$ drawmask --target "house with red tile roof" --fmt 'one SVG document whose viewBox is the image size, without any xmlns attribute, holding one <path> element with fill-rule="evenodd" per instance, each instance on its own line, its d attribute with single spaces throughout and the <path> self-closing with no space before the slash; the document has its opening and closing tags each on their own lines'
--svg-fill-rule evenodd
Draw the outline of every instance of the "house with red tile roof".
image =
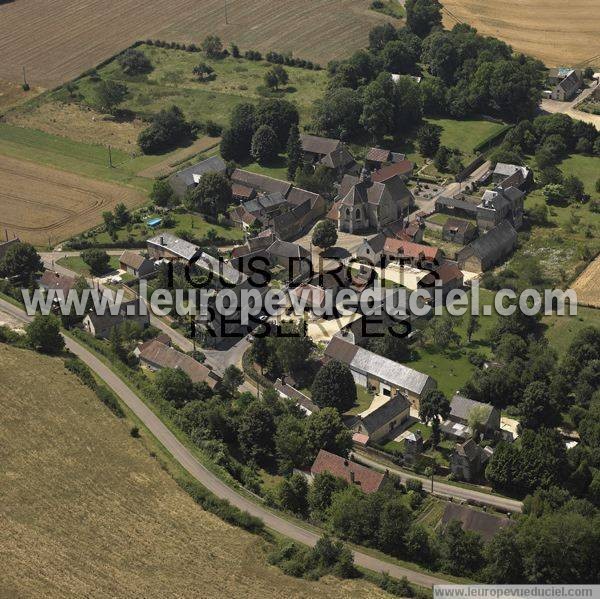
<svg viewBox="0 0 600 599">
<path fill-rule="evenodd" d="M 373 470 L 369 468 L 345 458 L 321 449 L 318 454 L 311 468 L 311 475 L 314 476 L 321 473 L 328 472 L 337 477 L 342 478 L 352 485 L 356 485 L 365 493 L 373 493 L 379 490 L 387 479 L 387 475 Z"/>
</svg>

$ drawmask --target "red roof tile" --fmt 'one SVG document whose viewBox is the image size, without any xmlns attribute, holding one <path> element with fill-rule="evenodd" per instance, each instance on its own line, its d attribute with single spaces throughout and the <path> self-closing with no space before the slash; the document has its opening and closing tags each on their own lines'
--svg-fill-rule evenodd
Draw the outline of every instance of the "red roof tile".
<svg viewBox="0 0 600 599">
<path fill-rule="evenodd" d="M 371 176 L 372 180 L 378 182 L 383 182 L 395 175 L 406 176 L 411 175 L 414 165 L 410 160 L 403 160 L 384 167 L 373 172 Z"/>
</svg>

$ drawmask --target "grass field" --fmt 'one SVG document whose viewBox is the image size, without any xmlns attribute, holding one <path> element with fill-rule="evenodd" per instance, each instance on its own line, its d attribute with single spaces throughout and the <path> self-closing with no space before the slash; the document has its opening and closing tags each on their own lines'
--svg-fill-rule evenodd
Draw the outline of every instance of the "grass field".
<svg viewBox="0 0 600 599">
<path fill-rule="evenodd" d="M 0 78 L 21 82 L 23 65 L 27 68 L 27 78 L 31 85 L 53 87 L 73 78 L 136 41 L 146 38 L 199 43 L 209 34 L 217 34 L 225 42 L 235 42 L 243 49 L 291 51 L 297 56 L 325 64 L 331 59 L 344 57 L 367 44 L 369 29 L 379 23 L 396 20 L 369 9 L 371 0 L 288 0 L 284 2 L 227 0 L 227 20 L 224 11 L 225 6 L 221 0 L 173 0 L 167 3 L 159 0 L 124 0 L 109 5 L 99 0 L 88 0 L 83 7 L 68 0 L 53 0 L 51 10 L 39 11 L 39 3 L 30 0 L 0 4 Z"/>
<path fill-rule="evenodd" d="M 579 306 L 577 316 L 559 316 L 555 315 L 542 317 L 542 322 L 547 326 L 545 334 L 551 344 L 557 351 L 559 356 L 564 355 L 576 334 L 582 329 L 589 326 L 600 327 L 600 310 L 596 309 Z"/>
<path fill-rule="evenodd" d="M 574 66 L 595 57 L 591 64 L 600 66 L 600 40 L 598 34 L 600 19 L 597 0 L 575 0 L 567 4 L 558 0 L 509 0 L 500 4 L 481 0 L 441 0 L 445 9 L 444 24 L 448 27 L 452 27 L 459 21 L 465 22 L 477 28 L 480 33 L 500 38 L 510 44 L 517 50 L 534 56 L 544 61 L 549 66 Z"/>
<path fill-rule="evenodd" d="M 262 97 L 279 97 L 287 99 L 297 105 L 302 116 L 307 116 L 314 100 L 322 95 L 327 79 L 326 70 L 314 71 L 292 67 L 285 67 L 289 77 L 289 84 L 274 93 L 264 89 L 264 74 L 273 66 L 265 61 L 252 61 L 241 58 L 237 59 L 230 57 L 219 60 L 207 59 L 201 54 L 143 45 L 137 48 L 148 56 L 154 68 L 148 75 L 129 77 L 125 75 L 117 62 L 113 61 L 97 71 L 103 79 L 120 81 L 128 86 L 129 94 L 122 106 L 137 113 L 157 113 L 160 109 L 174 104 L 180 107 L 188 118 L 203 122 L 210 119 L 223 125 L 227 123 L 230 112 L 239 102 L 247 100 L 255 101 Z M 215 77 L 209 81 L 199 82 L 193 74 L 193 68 L 200 62 L 205 62 L 213 68 Z M 93 101 L 94 84 L 88 77 L 77 81 L 78 91 L 89 101 Z M 49 97 L 66 99 L 67 91 L 60 90 Z"/>
<path fill-rule="evenodd" d="M 0 174 L 3 184 L 0 196 L 2 207 L 0 214 L 0 228 L 36 245 L 53 245 L 81 231 L 89 228 L 101 221 L 101 212 L 112 209 L 121 201 L 131 208 L 146 201 L 143 194 L 131 188 L 93 180 L 45 167 L 26 161 L 0 155 Z"/>
<path fill-rule="evenodd" d="M 229 525 L 197 506 L 149 454 L 156 448 L 143 431 L 141 440 L 129 436 L 130 423 L 118 420 L 55 359 L 0 344 L 0 404 L 3 414 L 0 441 L 3 451 L 0 486 L 3 520 L 0 535 L 3 597 L 187 597 L 193 598 L 297 597 L 385 597 L 385 593 L 361 581 L 341 581 L 328 577 L 316 583 L 295 579 L 266 564 L 264 540 Z"/>
<path fill-rule="evenodd" d="M 474 147 L 479 143 L 500 130 L 505 125 L 482 119 L 469 119 L 461 120 L 428 118 L 427 121 L 442 127 L 441 140 L 441 144 L 451 148 L 457 148 L 464 154 L 465 158 L 474 157 Z"/>
<path fill-rule="evenodd" d="M 58 260 L 57 264 L 72 271 L 84 276 L 90 276 L 91 274 L 89 267 L 80 256 L 66 256 Z M 110 257 L 109 266 L 106 272 L 107 274 L 118 269 L 119 267 L 119 261 L 118 256 L 111 255 Z"/>
</svg>

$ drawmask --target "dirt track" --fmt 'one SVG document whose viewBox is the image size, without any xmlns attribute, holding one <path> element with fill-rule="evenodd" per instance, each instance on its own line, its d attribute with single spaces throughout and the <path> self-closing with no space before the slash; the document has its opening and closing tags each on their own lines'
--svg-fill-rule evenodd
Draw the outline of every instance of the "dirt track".
<svg viewBox="0 0 600 599">
<path fill-rule="evenodd" d="M 234 41 L 244 49 L 292 51 L 298 56 L 326 64 L 330 59 L 345 56 L 366 44 L 369 30 L 374 25 L 390 19 L 368 8 L 370 0 L 251 0 L 227 0 L 228 24 L 225 23 L 224 4 L 221 0 L 123 0 L 108 3 L 96 0 L 19 0 L 0 5 L 0 78 L 21 82 L 23 65 L 26 69 L 30 84 L 52 87 L 71 79 L 138 40 L 153 39 L 200 43 L 208 33 L 219 35 L 225 42 Z"/>
<path fill-rule="evenodd" d="M 38 245 L 49 244 L 53 245 L 100 222 L 102 211 L 112 210 L 117 203 L 122 202 L 129 206 L 140 204 L 145 200 L 143 194 L 134 190 L 116 185 L 87 179 L 76 175 L 4 156 L 0 156 L 0 178 L 3 184 L 0 190 L 0 228 L 3 237 L 5 229 L 9 236 L 16 235 L 22 239 Z"/>
</svg>

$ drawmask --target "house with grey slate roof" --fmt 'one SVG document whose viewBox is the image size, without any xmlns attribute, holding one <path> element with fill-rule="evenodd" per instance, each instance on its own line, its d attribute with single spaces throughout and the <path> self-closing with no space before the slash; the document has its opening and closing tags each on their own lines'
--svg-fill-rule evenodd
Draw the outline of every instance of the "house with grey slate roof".
<svg viewBox="0 0 600 599">
<path fill-rule="evenodd" d="M 479 402 L 456 393 L 451 400 L 451 411 L 448 419 L 441 424 L 441 429 L 443 433 L 456 439 L 468 439 L 472 434 L 469 425 L 469 418 L 474 411 L 481 417 L 480 423 L 483 435 L 489 437 L 493 436 L 500 428 L 500 423 L 501 415 L 499 410 L 490 404 Z"/>
<path fill-rule="evenodd" d="M 172 175 L 169 179 L 172 189 L 177 197 L 183 198 L 186 192 L 193 190 L 198 184 L 203 175 L 210 172 L 224 173 L 226 170 L 226 162 L 219 156 L 214 156 L 188 167 Z"/>
<path fill-rule="evenodd" d="M 500 263 L 513 252 L 517 244 L 517 232 L 509 221 L 505 220 L 498 225 L 470 243 L 459 251 L 456 256 L 459 267 L 463 270 L 480 273 L 490 269 Z"/>
<path fill-rule="evenodd" d="M 354 432 L 366 435 L 371 442 L 376 442 L 384 438 L 392 431 L 408 419 L 410 414 L 410 403 L 404 395 L 398 393 L 380 406 L 364 415 L 358 415 L 350 427 Z"/>
<path fill-rule="evenodd" d="M 428 375 L 403 365 L 353 344 L 340 337 L 333 337 L 325 350 L 325 361 L 337 360 L 348 365 L 356 383 L 366 388 L 374 390 L 375 393 L 390 397 L 404 395 L 415 409 L 419 408 L 420 400 L 427 391 L 437 387 L 436 381 Z"/>
</svg>

